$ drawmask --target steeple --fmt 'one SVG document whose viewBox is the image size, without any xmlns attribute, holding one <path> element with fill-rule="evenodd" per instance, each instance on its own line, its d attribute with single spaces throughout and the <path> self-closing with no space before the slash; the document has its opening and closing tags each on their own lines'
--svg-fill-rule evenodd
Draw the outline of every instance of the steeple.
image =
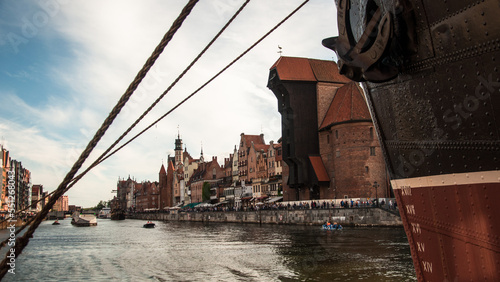
<svg viewBox="0 0 500 282">
<path fill-rule="evenodd" d="M 177 150 L 181 150 L 182 152 L 182 139 L 180 138 L 179 125 L 178 128 L 178 137 L 175 141 L 175 148 L 176 152 Z"/>
<path fill-rule="evenodd" d="M 201 149 L 200 162 L 204 162 L 203 151 L 203 145 L 201 142 Z"/>
<path fill-rule="evenodd" d="M 180 138 L 180 134 L 178 130 L 178 137 L 175 141 L 175 168 L 177 169 L 183 165 L 183 160 L 182 158 L 183 154 L 182 143 L 182 139 Z"/>
</svg>

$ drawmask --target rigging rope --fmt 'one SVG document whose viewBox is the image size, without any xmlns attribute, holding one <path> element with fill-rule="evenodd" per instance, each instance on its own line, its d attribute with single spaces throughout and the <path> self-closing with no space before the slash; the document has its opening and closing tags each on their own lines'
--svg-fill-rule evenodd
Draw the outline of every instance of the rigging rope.
<svg viewBox="0 0 500 282">
<path fill-rule="evenodd" d="M 304 6 L 310 0 L 306 0 L 300 5 L 281 21 L 270 30 L 253 44 L 216 74 L 196 90 L 163 115 L 148 126 L 125 143 L 110 153 L 95 165 L 99 164 L 110 157 L 144 133 L 176 109 L 196 94 L 202 89 L 214 80 L 245 55 L 274 31 Z"/>
<path fill-rule="evenodd" d="M 87 173 L 93 168 L 113 154 L 106 157 L 106 154 L 110 152 L 141 120 L 159 103 L 191 68 L 204 54 L 213 44 L 241 12 L 250 1 L 251 0 L 246 0 L 242 5 L 228 21 L 214 37 L 204 48 L 171 84 L 155 101 L 121 136 L 100 155 L 86 170 L 73 179 L 67 189 L 68 190 Z"/>
<path fill-rule="evenodd" d="M 14 246 L 15 256 L 18 257 L 22 252 L 24 248 L 29 242 L 29 238 L 31 238 L 36 229 L 56 202 L 67 190 L 67 186 L 105 133 L 145 76 L 156 60 L 170 41 L 183 22 L 190 13 L 199 0 L 190 0 L 185 6 L 180 14 L 174 22 L 159 44 L 155 49 L 135 78 L 101 126 L 66 176 L 55 191 L 54 194 L 42 210 L 35 218 L 29 228 L 23 236 L 17 238 Z M 10 267 L 7 264 L 9 260 L 8 256 L 11 252 L 7 252 L 4 259 L 0 264 L 0 279 L 4 277 Z"/>
<path fill-rule="evenodd" d="M 19 211 L 14 214 L 14 219 L 15 217 L 15 216 L 23 212 L 24 211 L 28 210 L 31 206 L 36 204 L 43 200 L 44 200 L 52 195 L 55 191 L 55 190 L 40 199 L 32 203 L 32 204 L 25 208 Z M 28 226 L 32 223 L 35 218 L 36 217 L 32 217 L 22 226 L 15 231 L 15 235 L 17 235 Z M 7 237 L 4 241 L 0 242 L 0 249 L 1 249 L 7 244 L 10 239 L 10 237 Z M 8 217 L 1 221 L 0 220 L 0 224 L 12 218 L 13 217 L 8 216 Z"/>
<path fill-rule="evenodd" d="M 34 218 L 30 219 L 31 225 L 27 232 L 21 237 L 17 238 L 15 248 L 16 258 L 20 255 L 32 236 L 34 232 L 41 222 L 58 199 L 84 176 L 90 170 L 123 148 L 152 127 L 200 91 L 238 61 L 280 26 L 304 6 L 310 0 L 306 0 L 275 26 L 226 66 L 196 90 L 167 112 L 147 127 L 121 146 L 105 156 L 109 151 L 131 131 L 156 105 L 171 89 L 206 51 L 247 4 L 251 0 L 247 0 L 237 12 L 216 36 L 203 50 L 195 59 L 146 111 L 89 167 L 82 173 L 74 177 L 78 171 L 111 124 L 140 83 L 182 23 L 194 7 L 198 0 L 190 0 L 164 37 L 153 53 L 119 101 L 102 125 L 72 168 L 63 181 L 53 193 L 54 194 L 41 212 Z M 4 259 L 0 264 L 0 280 L 5 275 L 8 270 L 7 263 L 8 262 L 7 253 Z M 17 235 L 24 227 L 16 233 Z"/>
</svg>

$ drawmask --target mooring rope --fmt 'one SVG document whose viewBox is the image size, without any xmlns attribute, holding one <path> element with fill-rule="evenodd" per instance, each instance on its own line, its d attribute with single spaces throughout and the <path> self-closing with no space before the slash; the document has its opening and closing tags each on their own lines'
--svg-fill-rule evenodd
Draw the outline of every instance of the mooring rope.
<svg viewBox="0 0 500 282">
<path fill-rule="evenodd" d="M 193 9 L 198 0 L 190 0 L 185 6 L 179 15 L 152 54 L 146 62 L 126 91 L 115 106 L 80 156 L 71 169 L 65 177 L 41 212 L 39 212 L 24 235 L 16 239 L 13 249 L 16 258 L 20 255 L 32 236 L 36 229 L 43 220 L 55 203 L 67 190 L 67 186 L 88 157 L 114 120 L 131 96 L 152 66 L 183 22 Z M 0 264 L 0 279 L 4 277 L 10 267 L 7 264 L 10 260 L 8 256 L 12 253 L 8 251 L 4 259 Z"/>
</svg>

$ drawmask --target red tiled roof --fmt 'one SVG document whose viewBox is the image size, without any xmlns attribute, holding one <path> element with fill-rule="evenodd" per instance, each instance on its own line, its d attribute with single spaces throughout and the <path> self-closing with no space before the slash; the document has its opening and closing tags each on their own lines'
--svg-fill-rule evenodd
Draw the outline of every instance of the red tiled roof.
<svg viewBox="0 0 500 282">
<path fill-rule="evenodd" d="M 279 76 L 280 80 L 297 81 L 313 81 L 346 83 L 351 81 L 349 79 L 339 73 L 337 64 L 333 61 L 329 61 L 294 57 L 280 57 L 273 65 L 271 69 L 276 68 Z"/>
<path fill-rule="evenodd" d="M 280 57 L 276 63 L 270 69 L 276 68 L 281 81 L 282 80 L 310 81 L 317 81 L 312 70 L 307 58 L 287 57 Z"/>
<path fill-rule="evenodd" d="M 340 74 L 337 64 L 333 61 L 318 60 L 314 59 L 309 59 L 309 62 L 313 71 L 317 81 L 326 82 L 333 82 L 348 83 L 352 81 L 344 76 Z"/>
<path fill-rule="evenodd" d="M 174 166 L 172 161 L 169 161 L 168 164 L 167 170 L 173 172 L 174 170 Z"/>
<path fill-rule="evenodd" d="M 262 135 L 245 135 L 246 145 L 246 147 L 250 147 L 253 141 L 254 145 L 260 144 L 264 144 L 263 139 L 261 136 Z"/>
<path fill-rule="evenodd" d="M 335 124 L 350 121 L 362 121 L 366 120 L 370 121 L 371 117 L 365 100 L 362 95 L 362 91 L 355 82 L 351 82 L 338 89 L 322 122 L 319 129 L 330 127 Z"/>
<path fill-rule="evenodd" d="M 268 149 L 270 145 L 262 144 L 255 144 L 254 142 L 254 147 L 256 151 L 258 151 L 263 150 L 267 152 Z"/>
<path fill-rule="evenodd" d="M 162 164 L 159 174 L 166 174 L 166 171 L 164 165 Z"/>
<path fill-rule="evenodd" d="M 309 159 L 312 165 L 317 178 L 319 182 L 329 182 L 330 180 L 329 176 L 326 169 L 320 156 L 309 156 Z"/>
</svg>

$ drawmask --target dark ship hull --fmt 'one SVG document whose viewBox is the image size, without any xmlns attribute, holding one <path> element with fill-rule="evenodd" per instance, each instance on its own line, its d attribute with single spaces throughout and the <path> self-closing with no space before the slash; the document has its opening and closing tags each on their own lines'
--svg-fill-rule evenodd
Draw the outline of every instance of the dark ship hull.
<svg viewBox="0 0 500 282">
<path fill-rule="evenodd" d="M 345 1 L 338 2 L 339 38 L 325 39 L 323 44 L 337 52 L 342 73 L 354 80 L 363 82 L 366 97 L 383 149 L 391 180 L 411 249 L 414 264 L 419 281 L 500 281 L 500 212 L 495 204 L 500 198 L 500 78 L 499 72 L 500 52 L 500 2 L 496 0 L 469 1 L 465 0 L 439 1 L 414 0 L 386 1 L 356 0 Z"/>
<path fill-rule="evenodd" d="M 111 214 L 110 219 L 113 220 L 125 220 L 126 218 L 125 212 L 124 212 L 121 210 L 115 210 L 111 211 Z"/>
</svg>

